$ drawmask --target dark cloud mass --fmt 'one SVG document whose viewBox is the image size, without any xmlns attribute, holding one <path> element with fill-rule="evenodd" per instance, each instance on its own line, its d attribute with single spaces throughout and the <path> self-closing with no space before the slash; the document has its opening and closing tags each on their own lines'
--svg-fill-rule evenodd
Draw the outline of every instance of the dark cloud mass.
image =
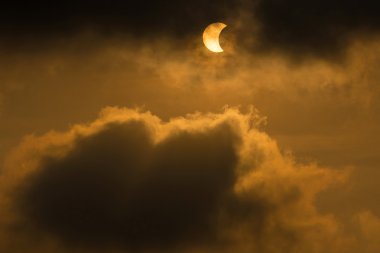
<svg viewBox="0 0 380 253">
<path fill-rule="evenodd" d="M 380 10 L 380 5 L 378 1 L 365 0 L 363 1 L 341 1 L 315 0 L 311 1 L 293 0 L 260 0 L 254 7 L 256 17 L 260 27 L 260 33 L 259 43 L 262 48 L 281 49 L 294 55 L 305 56 L 311 55 L 316 56 L 331 57 L 344 52 L 349 41 L 353 37 L 358 34 L 378 33 L 380 28 L 380 17 L 378 14 Z"/>
<path fill-rule="evenodd" d="M 313 206 L 314 195 L 342 176 L 337 173 L 311 165 L 305 166 L 295 164 L 290 157 L 281 154 L 276 145 L 268 136 L 252 127 L 253 113 L 245 115 L 234 109 L 227 109 L 223 114 L 191 115 L 164 123 L 150 114 L 127 109 L 107 108 L 99 119 L 89 125 L 78 125 L 65 133 L 52 133 L 27 140 L 16 151 L 8 167 L 10 174 L 5 171 L 0 179 L 3 183 L 0 200 L 9 199 L 0 203 L 2 207 L 2 217 L 7 217 L 8 226 L 0 225 L 0 241 L 2 233 L 10 234 L 15 233 L 9 227 L 17 227 L 18 245 L 23 241 L 33 240 L 34 247 L 38 251 L 38 241 L 45 242 L 43 238 L 56 241 L 67 250 L 110 250 L 121 249 L 130 252 L 170 251 L 183 252 L 196 252 L 200 250 L 224 252 L 238 251 L 243 252 L 289 252 L 296 247 L 313 250 L 312 240 L 321 241 L 320 235 L 312 235 L 315 229 L 328 233 L 336 225 L 333 219 L 318 214 Z M 3 251 L 11 247 L 0 246 Z M 30 235 L 43 235 L 34 238 Z M 307 178 L 307 186 L 303 183 Z"/>
<path fill-rule="evenodd" d="M 190 241 L 210 240 L 210 235 L 215 234 L 217 215 L 221 202 L 232 189 L 235 179 L 234 168 L 237 162 L 237 155 L 234 146 L 237 140 L 229 126 L 220 126 L 206 133 L 179 133 L 154 146 L 150 134 L 142 122 L 128 122 L 121 124 L 112 124 L 107 126 L 98 133 L 76 140 L 73 149 L 62 159 L 47 158 L 38 172 L 33 177 L 21 200 L 23 211 L 39 226 L 61 236 L 64 240 L 91 245 L 113 243 L 124 244 L 129 248 L 160 248 Z"/>
<path fill-rule="evenodd" d="M 62 35 L 67 37 L 70 33 L 80 31 L 83 29 L 93 29 L 106 34 L 114 33 L 123 34 L 130 34 L 140 36 L 152 36 L 165 35 L 182 37 L 197 32 L 211 21 L 223 19 L 227 18 L 227 10 L 231 13 L 238 3 L 234 1 L 186 1 L 182 0 L 176 1 L 154 1 L 150 0 L 146 1 L 86 1 L 82 0 L 78 1 L 47 1 L 39 0 L 33 1 L 9 2 L 3 5 L 1 10 L 0 25 L 0 33 L 11 36 L 26 35 L 30 36 L 31 38 Z"/>
<path fill-rule="evenodd" d="M 78 33 L 89 30 L 107 37 L 111 35 L 154 38 L 168 37 L 173 38 L 188 38 L 192 36 L 199 36 L 205 26 L 211 22 L 222 21 L 229 23 L 228 32 L 239 38 L 238 48 L 246 48 L 256 53 L 278 51 L 300 58 L 314 56 L 331 59 L 337 56 L 342 56 L 351 40 L 368 34 L 378 33 L 380 26 L 380 19 L 378 14 L 380 10 L 379 2 L 370 0 L 358 1 L 335 1 L 319 0 L 307 1 L 297 0 L 215 1 L 182 1 L 151 1 L 66 1 L 56 2 L 39 0 L 35 1 L 8 2 L 3 5 L 0 11 L 0 30 L 1 42 L 11 46 L 25 46 L 38 45 L 53 38 L 68 38 Z"/>
</svg>

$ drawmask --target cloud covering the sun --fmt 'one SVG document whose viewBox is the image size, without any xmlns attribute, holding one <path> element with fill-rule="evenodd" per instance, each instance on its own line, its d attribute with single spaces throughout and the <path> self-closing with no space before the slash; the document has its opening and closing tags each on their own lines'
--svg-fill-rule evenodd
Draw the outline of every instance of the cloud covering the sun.
<svg viewBox="0 0 380 253">
<path fill-rule="evenodd" d="M 27 247 L 31 239 L 35 242 L 32 250 L 46 250 L 47 245 L 68 250 L 108 250 L 185 252 L 203 250 L 229 252 L 233 251 L 246 252 L 347 252 L 353 241 L 342 232 L 341 224 L 331 215 L 319 213 L 314 203 L 317 194 L 332 185 L 343 183 L 348 176 L 347 171 L 337 171 L 311 164 L 302 164 L 295 162 L 291 154 L 283 153 L 272 138 L 260 130 L 257 125 L 260 119 L 253 110 L 245 115 L 232 108 L 218 114 L 205 114 L 199 113 L 164 121 L 148 112 L 123 108 L 109 108 L 103 110 L 98 119 L 90 123 L 76 125 L 64 132 L 52 132 L 39 136 L 28 136 L 9 158 L 1 178 L 1 250 L 19 252 Z M 358 218 L 363 224 L 373 216 L 363 215 Z"/>
</svg>

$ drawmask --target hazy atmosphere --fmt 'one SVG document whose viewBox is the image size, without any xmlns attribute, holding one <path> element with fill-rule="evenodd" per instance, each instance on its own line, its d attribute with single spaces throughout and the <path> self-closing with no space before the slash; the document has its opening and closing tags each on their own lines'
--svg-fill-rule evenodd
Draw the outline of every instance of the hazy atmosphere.
<svg viewBox="0 0 380 253">
<path fill-rule="evenodd" d="M 0 14 L 0 253 L 120 253 L 171 252 L 182 253 L 247 252 L 274 253 L 380 253 L 380 35 L 380 4 L 375 1 L 280 0 L 200 1 L 82 1 L 33 1 L 3 4 Z M 208 51 L 204 30 L 215 21 L 226 25 L 216 36 L 220 52 Z"/>
</svg>

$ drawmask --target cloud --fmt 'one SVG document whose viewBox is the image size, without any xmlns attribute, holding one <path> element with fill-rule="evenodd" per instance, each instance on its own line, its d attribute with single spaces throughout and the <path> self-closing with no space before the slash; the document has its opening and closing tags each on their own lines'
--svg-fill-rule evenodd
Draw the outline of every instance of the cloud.
<svg viewBox="0 0 380 253">
<path fill-rule="evenodd" d="M 351 44 L 351 40 L 363 37 L 379 36 L 380 20 L 378 15 L 379 5 L 375 1 L 369 0 L 361 1 L 359 5 L 356 1 L 340 1 L 314 0 L 310 1 L 294 0 L 276 1 L 278 0 L 259 0 L 257 1 L 243 1 L 245 4 L 245 11 L 243 11 L 241 29 L 245 31 L 241 37 L 242 40 L 247 40 L 247 44 L 249 48 L 253 48 L 255 52 L 283 53 L 295 59 L 303 59 L 313 57 L 334 60 L 340 59 L 345 56 L 346 50 Z M 254 34 L 248 38 L 247 34 Z"/>
<path fill-rule="evenodd" d="M 245 48 L 255 55 L 261 53 L 270 55 L 274 52 L 288 55 L 295 59 L 314 57 L 333 60 L 343 57 L 352 40 L 358 37 L 379 36 L 380 20 L 378 16 L 379 5 L 373 0 L 364 0 L 359 4 L 355 1 L 340 1 L 315 0 L 311 1 L 291 0 L 282 1 L 270 0 L 247 1 L 243 0 L 235 1 L 178 1 L 145 1 L 141 3 L 137 1 L 116 1 L 105 4 L 96 0 L 90 4 L 86 1 L 67 1 L 56 4 L 47 3 L 43 1 L 36 1 L 32 5 L 28 2 L 20 4 L 8 3 L 2 8 L 0 18 L 0 33 L 2 45 L 21 49 L 51 46 L 51 42 L 65 40 L 85 31 L 92 31 L 106 38 L 114 37 L 155 38 L 188 39 L 194 36 L 200 36 L 202 29 L 212 22 L 221 21 L 228 23 L 227 34 L 231 33 L 238 38 L 239 48 Z M 177 43 L 177 47 L 182 47 L 186 42 Z"/>
<path fill-rule="evenodd" d="M 223 20 L 237 8 L 239 2 L 231 1 L 186 1 L 182 0 L 172 1 L 116 1 L 105 3 L 101 1 L 94 1 L 90 4 L 86 1 L 67 1 L 53 4 L 48 2 L 39 0 L 32 4 L 27 1 L 17 4 L 9 2 L 2 7 L 0 18 L 0 35 L 4 44 L 8 46 L 19 46 L 23 48 L 29 44 L 38 48 L 38 44 L 56 39 L 69 37 L 74 34 L 89 30 L 93 30 L 107 37 L 111 35 L 150 38 L 160 36 L 167 36 L 179 39 L 198 34 L 208 23 L 218 20 Z"/>
<path fill-rule="evenodd" d="M 168 251 L 187 252 L 197 250 L 228 252 L 232 251 L 249 252 L 256 250 L 263 252 L 319 252 L 318 248 L 328 249 L 336 247 L 344 238 L 339 233 L 339 223 L 330 215 L 320 215 L 314 205 L 314 199 L 318 193 L 330 185 L 344 180 L 348 174 L 319 167 L 313 164 L 296 164 L 291 155 L 282 153 L 273 139 L 255 127 L 259 117 L 253 112 L 244 115 L 235 109 L 227 109 L 221 114 L 192 114 L 164 122 L 148 112 L 110 107 L 103 110 L 98 119 L 88 124 L 75 125 L 67 132 L 51 132 L 42 136 L 29 136 L 9 157 L 1 177 L 2 188 L 1 217 L 9 217 L 0 229 L 9 235 L 16 230 L 19 237 L 31 238 L 38 237 L 38 240 L 28 241 L 36 249 L 42 245 L 58 243 L 69 250 L 81 249 L 98 250 L 124 249 L 128 251 Z"/>
<path fill-rule="evenodd" d="M 137 1 L 115 1 L 105 4 L 96 0 L 90 4 L 86 1 L 67 1 L 57 4 L 53 4 L 42 1 L 28 2 L 17 4 L 10 2 L 3 6 L 0 17 L 0 33 L 2 46 L 15 47 L 19 50 L 27 48 L 45 48 L 51 46 L 53 41 L 61 42 L 82 33 L 91 31 L 107 38 L 122 38 L 129 37 L 141 39 L 164 38 L 180 40 L 177 46 L 183 49 L 189 38 L 199 37 L 203 29 L 211 22 L 222 21 L 228 24 L 225 34 L 232 33 L 238 40 L 239 48 L 244 48 L 254 55 L 262 53 L 271 55 L 275 52 L 290 56 L 294 59 L 312 58 L 316 57 L 331 60 L 336 60 L 342 58 L 351 44 L 351 40 L 363 37 L 379 36 L 380 20 L 377 14 L 379 9 L 378 3 L 371 0 L 364 0 L 359 4 L 355 1 L 338 1 L 316 0 L 310 1 L 292 0 L 280 1 L 274 0 L 240 1 L 178 1 L 145 1 L 141 3 Z"/>
<path fill-rule="evenodd" d="M 236 16 L 235 7 L 241 2 L 215 2 L 178 1 L 169 5 L 150 1 L 150 11 L 139 3 L 121 2 L 99 7 L 97 3 L 65 2 L 58 9 L 47 3 L 37 10 L 24 4 L 24 10 L 12 3 L 2 8 L 0 29 L 2 56 L 0 63 L 0 162 L 23 135 L 31 133 L 8 157 L 5 167 L 0 169 L 0 252 L 65 253 L 138 251 L 193 252 L 313 252 L 372 253 L 380 251 L 377 241 L 380 209 L 378 200 L 379 128 L 379 67 L 378 12 L 374 2 L 363 1 L 359 4 L 321 1 L 280 1 L 262 0 L 246 6 Z M 210 55 L 201 43 L 201 31 L 211 20 L 224 20 L 228 25 L 221 38 L 226 54 Z M 216 112 L 225 104 L 244 107 L 253 103 L 269 118 L 265 132 L 250 124 L 250 117 L 231 108 L 220 114 L 199 113 L 181 118 L 173 117 L 195 111 Z M 67 124 L 91 120 L 99 109 L 111 105 L 148 108 L 155 116 L 135 110 L 108 108 L 93 123 L 76 125 L 66 131 Z M 346 175 L 337 169 L 348 165 L 357 168 L 348 183 L 341 187 Z M 276 140 L 280 147 L 294 150 L 294 157 L 278 148 Z M 193 171 L 193 167 L 206 168 L 201 172 Z M 62 132 L 47 132 L 55 128 Z"/>
<path fill-rule="evenodd" d="M 356 221 L 360 231 L 361 231 L 365 241 L 366 250 L 369 252 L 378 252 L 380 249 L 380 243 L 378 239 L 380 235 L 380 218 L 373 214 L 372 212 L 368 211 L 363 211 L 359 213 L 358 213 L 356 217 Z"/>
</svg>

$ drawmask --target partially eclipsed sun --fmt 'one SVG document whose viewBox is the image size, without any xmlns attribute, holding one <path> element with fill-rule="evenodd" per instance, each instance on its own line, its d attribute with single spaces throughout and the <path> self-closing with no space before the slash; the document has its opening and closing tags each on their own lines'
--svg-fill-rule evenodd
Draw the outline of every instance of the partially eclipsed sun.
<svg viewBox="0 0 380 253">
<path fill-rule="evenodd" d="M 208 49 L 213 52 L 218 53 L 223 52 L 223 50 L 220 45 L 219 40 L 219 36 L 222 31 L 227 25 L 223 23 L 213 23 L 206 27 L 206 28 L 203 33 L 203 41 L 207 49 Z"/>
</svg>

